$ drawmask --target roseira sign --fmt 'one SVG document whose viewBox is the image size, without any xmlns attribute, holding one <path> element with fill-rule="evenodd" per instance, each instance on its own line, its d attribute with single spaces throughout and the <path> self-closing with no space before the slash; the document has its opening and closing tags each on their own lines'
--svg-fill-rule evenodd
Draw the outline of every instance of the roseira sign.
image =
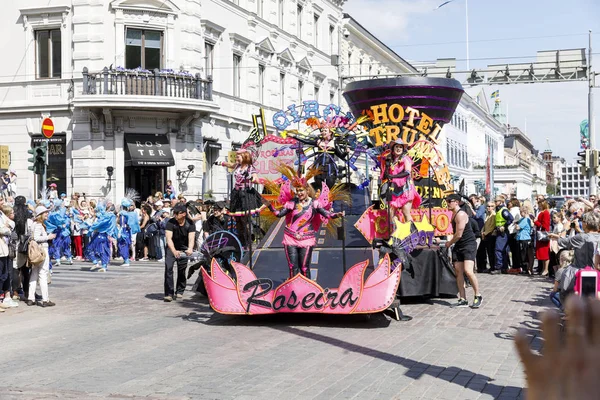
<svg viewBox="0 0 600 400">
<path fill-rule="evenodd" d="M 387 309 L 394 300 L 400 280 L 401 267 L 390 272 L 390 258 L 386 255 L 365 281 L 364 276 L 368 261 L 356 264 L 346 272 L 338 288 L 333 289 L 323 288 L 315 282 L 299 274 L 275 288 L 271 279 L 257 278 L 251 270 L 243 264 L 232 262 L 237 276 L 237 283 L 224 273 L 213 258 L 210 275 L 203 267 L 202 273 L 211 306 L 216 311 L 222 314 L 245 314 L 250 315 L 284 313 L 364 314 L 376 313 Z"/>
</svg>

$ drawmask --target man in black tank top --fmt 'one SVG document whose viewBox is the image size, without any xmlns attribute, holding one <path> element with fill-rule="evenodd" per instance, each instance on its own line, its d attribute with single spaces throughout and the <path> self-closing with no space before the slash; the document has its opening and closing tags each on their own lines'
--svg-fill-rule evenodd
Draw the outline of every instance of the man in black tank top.
<svg viewBox="0 0 600 400">
<path fill-rule="evenodd" d="M 456 273 L 459 296 L 457 307 L 467 307 L 468 303 L 465 292 L 464 275 L 466 274 L 474 290 L 474 300 L 471 308 L 479 308 L 482 302 L 482 297 L 479 291 L 479 286 L 477 278 L 474 271 L 477 247 L 475 235 L 471 227 L 467 213 L 461 209 L 461 196 L 457 194 L 452 194 L 446 198 L 447 208 L 453 212 L 452 223 L 454 235 L 446 244 L 447 249 L 453 245 L 452 256 Z"/>
</svg>

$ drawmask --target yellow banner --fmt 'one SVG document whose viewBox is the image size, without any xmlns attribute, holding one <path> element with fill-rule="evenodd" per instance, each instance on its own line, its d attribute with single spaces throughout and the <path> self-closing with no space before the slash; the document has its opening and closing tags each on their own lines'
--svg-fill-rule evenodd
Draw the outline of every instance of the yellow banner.
<svg viewBox="0 0 600 400">
<path fill-rule="evenodd" d="M 9 146 L 1 145 L 0 148 L 0 169 L 8 169 L 10 164 L 9 150 Z"/>
</svg>

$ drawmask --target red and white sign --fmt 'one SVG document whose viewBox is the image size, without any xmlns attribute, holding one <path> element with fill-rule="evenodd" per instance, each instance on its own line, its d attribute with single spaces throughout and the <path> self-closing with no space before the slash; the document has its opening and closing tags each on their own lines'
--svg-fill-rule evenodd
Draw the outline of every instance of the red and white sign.
<svg viewBox="0 0 600 400">
<path fill-rule="evenodd" d="M 45 118 L 42 122 L 42 133 L 46 138 L 50 138 L 53 136 L 54 132 L 54 126 L 53 121 L 49 118 Z"/>
</svg>

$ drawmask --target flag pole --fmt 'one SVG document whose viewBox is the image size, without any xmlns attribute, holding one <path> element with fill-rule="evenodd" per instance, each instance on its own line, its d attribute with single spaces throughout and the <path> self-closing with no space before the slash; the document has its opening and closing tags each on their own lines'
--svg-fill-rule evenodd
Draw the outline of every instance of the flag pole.
<svg viewBox="0 0 600 400">
<path fill-rule="evenodd" d="M 467 70 L 470 70 L 469 43 L 469 28 L 468 7 L 468 0 L 465 0 L 465 4 L 466 28 L 466 62 Z"/>
</svg>

